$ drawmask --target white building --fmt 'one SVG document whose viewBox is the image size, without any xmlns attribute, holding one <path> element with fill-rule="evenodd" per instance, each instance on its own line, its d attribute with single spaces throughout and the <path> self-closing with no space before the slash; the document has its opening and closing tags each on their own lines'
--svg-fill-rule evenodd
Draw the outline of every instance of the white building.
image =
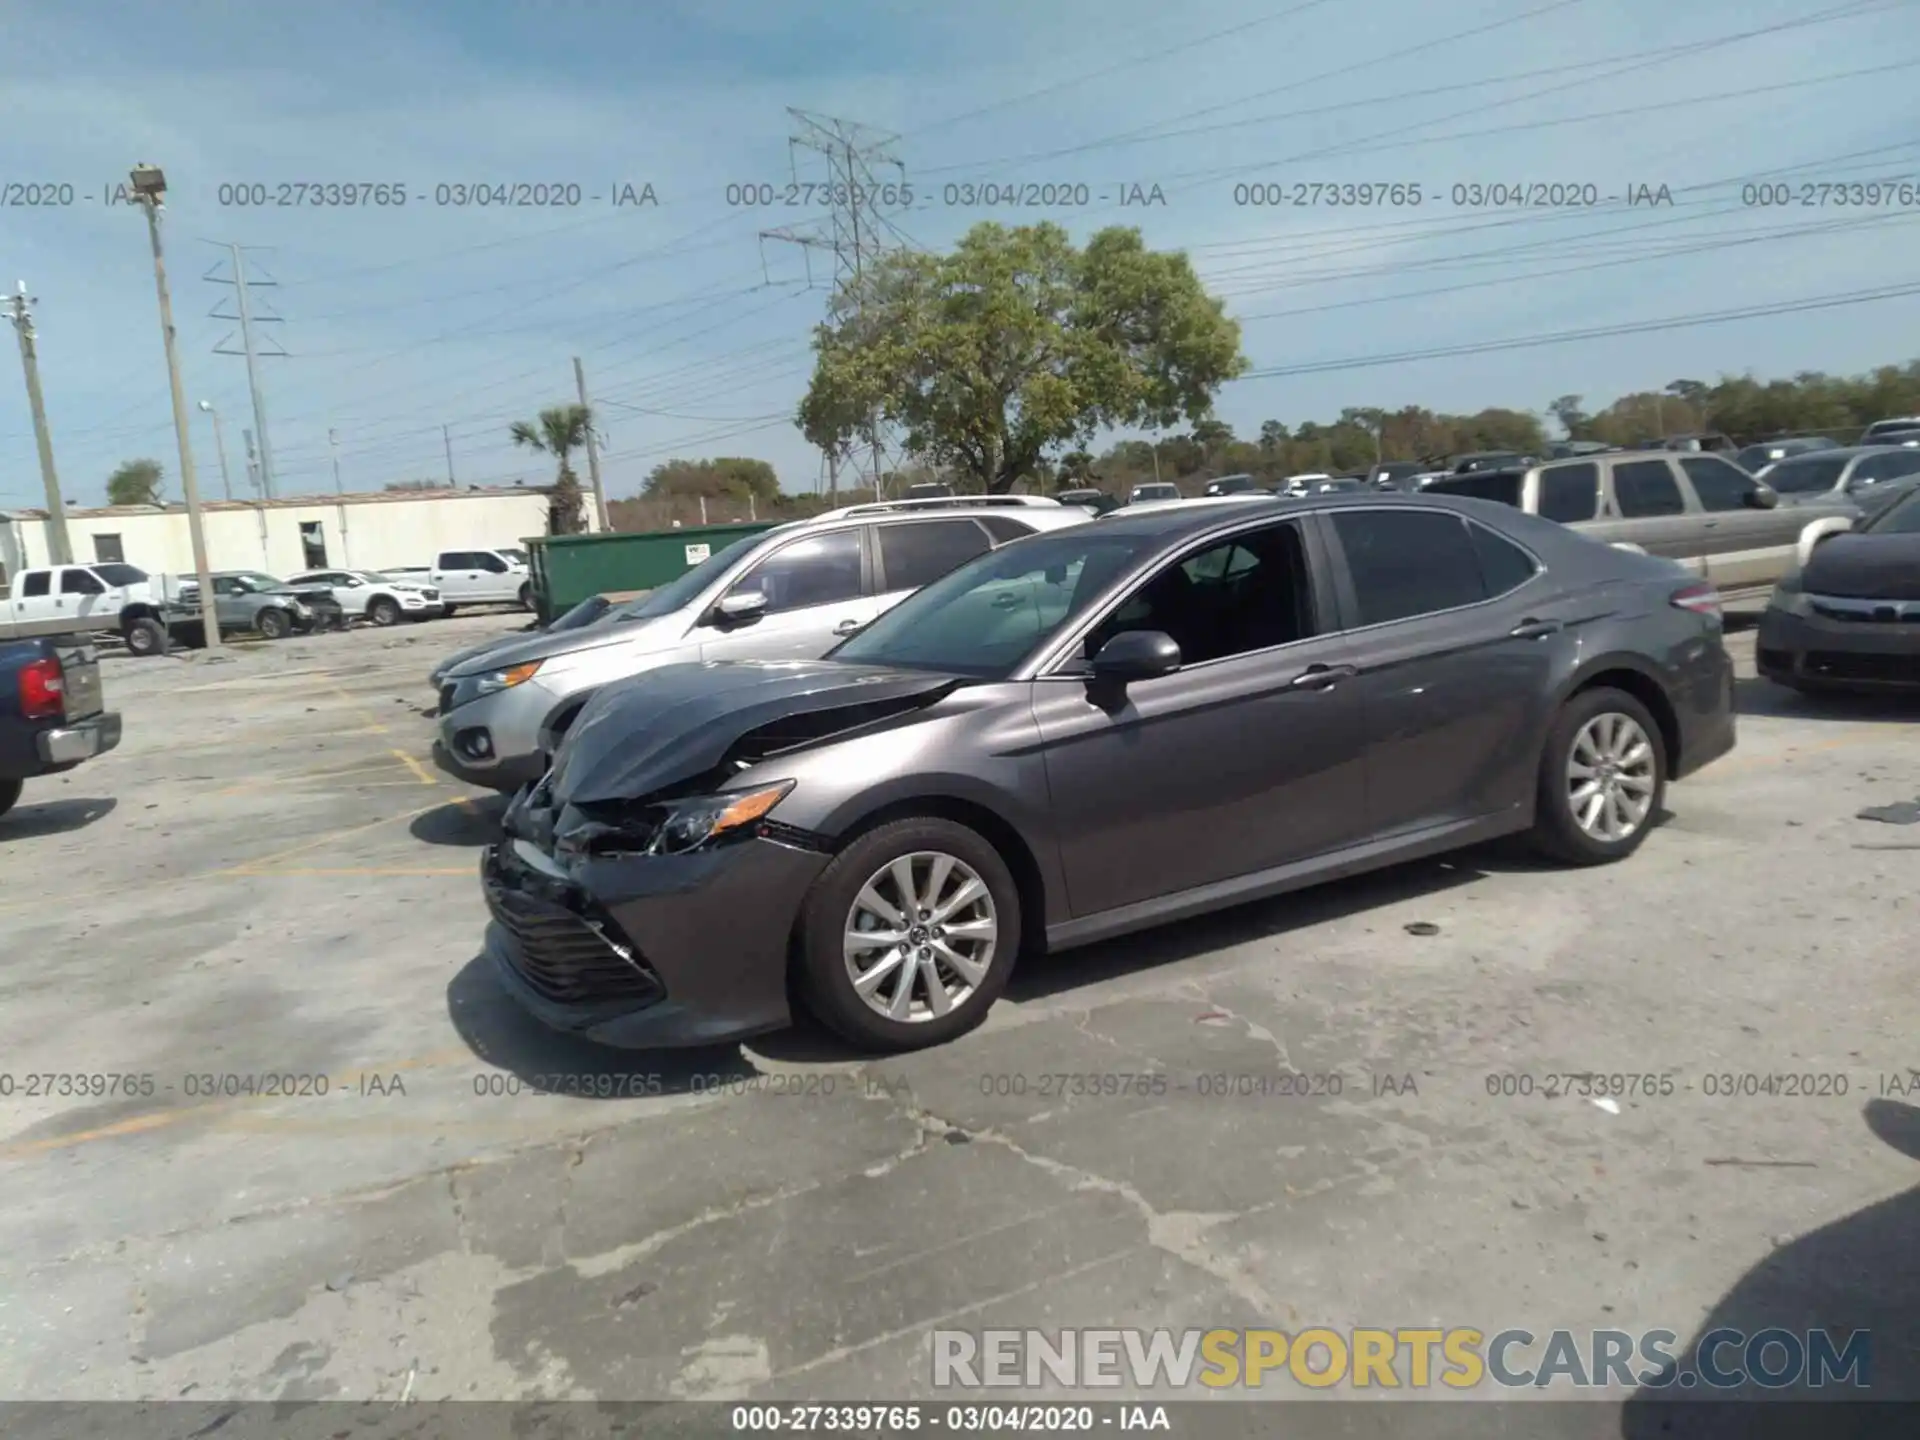
<svg viewBox="0 0 1920 1440">
<path fill-rule="evenodd" d="M 202 510 L 210 570 L 261 570 L 279 577 L 322 567 L 378 570 L 388 566 L 429 565 L 441 550 L 523 547 L 525 539 L 549 533 L 548 497 L 543 490 L 517 487 L 411 491 L 203 503 Z M 190 574 L 196 569 L 184 505 L 69 509 L 67 529 L 75 563 L 121 560 L 155 574 Z M 23 568 L 50 563 L 45 510 L 0 511 L 0 581 Z M 586 507 L 589 526 L 593 519 L 591 502 Z"/>
</svg>

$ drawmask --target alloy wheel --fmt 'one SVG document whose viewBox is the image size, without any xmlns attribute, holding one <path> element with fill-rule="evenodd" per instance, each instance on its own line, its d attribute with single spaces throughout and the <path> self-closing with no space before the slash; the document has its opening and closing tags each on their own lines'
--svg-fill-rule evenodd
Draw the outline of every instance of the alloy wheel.
<svg viewBox="0 0 1920 1440">
<path fill-rule="evenodd" d="M 1657 755 L 1650 737 L 1633 717 L 1617 712 L 1595 715 L 1575 734 L 1566 769 L 1569 807 L 1575 824 L 1591 839 L 1613 845 L 1629 838 L 1644 825 L 1651 810 L 1657 783 Z"/>
<path fill-rule="evenodd" d="M 943 1017 L 967 1001 L 988 975 L 996 949 L 999 920 L 989 887 L 975 870 L 952 854 L 924 851 L 900 856 L 873 873 L 858 892 L 847 918 L 843 946 L 844 963 L 856 994 L 873 1012 L 896 1022 L 919 1023 Z"/>
</svg>

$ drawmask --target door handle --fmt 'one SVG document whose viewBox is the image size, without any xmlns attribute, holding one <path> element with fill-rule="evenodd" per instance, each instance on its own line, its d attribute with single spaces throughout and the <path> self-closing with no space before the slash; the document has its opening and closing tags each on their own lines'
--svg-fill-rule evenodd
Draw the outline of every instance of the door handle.
<svg viewBox="0 0 1920 1440">
<path fill-rule="evenodd" d="M 1562 621 L 1553 620 L 1526 619 L 1514 627 L 1508 634 L 1513 638 L 1523 638 L 1527 639 L 1542 638 L 1559 632 L 1563 627 Z"/>
<path fill-rule="evenodd" d="M 1329 666 L 1316 664 L 1310 667 L 1290 682 L 1289 689 L 1323 691 L 1333 688 L 1340 680 L 1355 677 L 1358 673 L 1357 667 L 1347 665 Z"/>
<path fill-rule="evenodd" d="M 861 627 L 862 622 L 857 619 L 849 619 L 841 620 L 834 628 L 833 633 L 840 636 L 850 635 Z"/>
</svg>

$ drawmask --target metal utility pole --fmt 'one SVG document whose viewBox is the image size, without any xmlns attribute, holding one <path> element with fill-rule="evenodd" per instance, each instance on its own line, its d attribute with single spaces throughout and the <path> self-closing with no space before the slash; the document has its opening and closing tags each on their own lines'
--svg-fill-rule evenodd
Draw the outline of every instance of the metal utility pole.
<svg viewBox="0 0 1920 1440">
<path fill-rule="evenodd" d="M 573 365 L 580 405 L 588 414 L 587 450 L 591 484 L 594 496 L 597 529 L 603 533 L 611 529 L 601 473 L 594 415 L 589 402 L 582 361 L 575 355 Z"/>
<path fill-rule="evenodd" d="M 835 259 L 834 293 L 828 311 L 838 319 L 857 312 L 866 264 L 895 247 L 883 236 L 900 232 L 886 217 L 887 210 L 905 211 L 905 167 L 891 150 L 900 137 L 862 125 L 789 107 L 789 113 L 798 129 L 789 138 L 790 161 L 800 148 L 825 156 L 829 181 L 823 188 L 833 202 L 828 216 L 821 220 L 761 232 L 761 238 L 830 251 Z M 872 467 L 871 481 L 876 499 L 883 498 L 884 456 L 877 415 L 869 415 L 865 430 Z M 875 168 L 891 168 L 899 178 L 891 183 L 875 180 Z"/>
<path fill-rule="evenodd" d="M 328 440 L 330 448 L 332 469 L 337 494 L 344 494 L 339 461 L 337 431 L 329 427 Z"/>
<path fill-rule="evenodd" d="M 197 577 L 205 648 L 216 655 L 222 648 L 190 439 L 187 405 L 180 370 L 161 237 L 161 215 L 166 184 L 161 168 L 140 163 L 131 171 L 132 188 L 147 214 L 180 462 L 182 486 Z"/>
<path fill-rule="evenodd" d="M 444 423 L 442 428 L 447 470 L 447 479 L 449 488 L 456 488 L 456 483 L 449 428 Z"/>
<path fill-rule="evenodd" d="M 48 510 L 48 533 L 51 564 L 71 564 L 73 559 L 66 522 L 65 505 L 59 487 L 37 367 L 36 338 L 29 307 L 32 302 L 21 280 L 11 301 L 10 318 L 17 332 Z"/>
<path fill-rule="evenodd" d="M 224 497 L 230 503 L 233 499 L 227 456 L 225 450 L 219 412 L 210 402 L 204 400 L 198 405 L 201 410 L 209 414 L 212 420 L 223 485 Z"/>
<path fill-rule="evenodd" d="M 238 351 L 226 348 L 232 336 L 228 335 L 215 345 L 214 353 L 244 355 L 259 451 L 260 472 L 264 497 L 270 499 L 277 497 L 263 390 L 260 383 L 258 361 L 263 356 L 284 358 L 286 351 L 278 347 L 262 351 L 254 329 L 256 324 L 281 323 L 281 317 L 273 314 L 255 314 L 252 303 L 251 288 L 278 285 L 271 278 L 250 280 L 245 270 L 244 247 L 235 242 L 223 247 L 229 251 L 232 274 L 230 278 L 219 276 L 217 265 L 202 278 L 234 287 L 236 314 L 222 314 L 218 306 L 209 314 L 214 318 L 235 320 L 239 326 L 242 348 Z"/>
</svg>

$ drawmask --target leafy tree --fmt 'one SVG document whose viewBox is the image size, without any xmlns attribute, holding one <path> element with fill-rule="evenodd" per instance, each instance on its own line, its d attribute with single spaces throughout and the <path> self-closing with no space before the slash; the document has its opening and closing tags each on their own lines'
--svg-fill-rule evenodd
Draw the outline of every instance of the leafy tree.
<svg viewBox="0 0 1920 1440">
<path fill-rule="evenodd" d="M 1586 431 L 1592 421 L 1582 408 L 1583 397 L 1576 394 L 1564 394 L 1549 402 L 1548 409 L 1560 424 L 1569 439 L 1587 439 Z"/>
<path fill-rule="evenodd" d="M 1077 251 L 1065 230 L 1050 223 L 1012 229 L 986 222 L 971 229 L 950 255 L 898 252 L 882 259 L 837 298 L 833 315 L 816 333 L 814 376 L 797 418 L 809 441 L 824 448 L 847 444 L 879 418 L 905 429 L 908 450 L 981 480 L 991 493 L 1003 493 L 1053 452 L 1089 441 L 1102 427 L 1162 429 L 1208 417 L 1217 388 L 1246 369 L 1237 326 L 1202 286 L 1184 254 L 1148 252 L 1137 229 L 1109 227 Z"/>
<path fill-rule="evenodd" d="M 1270 456 L 1276 452 L 1278 448 L 1291 438 L 1286 425 L 1276 420 L 1267 420 L 1262 423 L 1259 433 L 1259 446 L 1262 452 Z"/>
<path fill-rule="evenodd" d="M 577 403 L 542 409 L 535 422 L 516 421 L 509 427 L 513 444 L 556 457 L 559 472 L 549 495 L 553 534 L 579 534 L 585 529 L 584 500 L 577 478 L 570 465 L 571 452 L 586 445 L 592 421 L 590 409 Z"/>
<path fill-rule="evenodd" d="M 163 467 L 155 460 L 142 458 L 124 462 L 113 471 L 107 482 L 108 504 L 120 506 L 162 505 Z"/>
</svg>

